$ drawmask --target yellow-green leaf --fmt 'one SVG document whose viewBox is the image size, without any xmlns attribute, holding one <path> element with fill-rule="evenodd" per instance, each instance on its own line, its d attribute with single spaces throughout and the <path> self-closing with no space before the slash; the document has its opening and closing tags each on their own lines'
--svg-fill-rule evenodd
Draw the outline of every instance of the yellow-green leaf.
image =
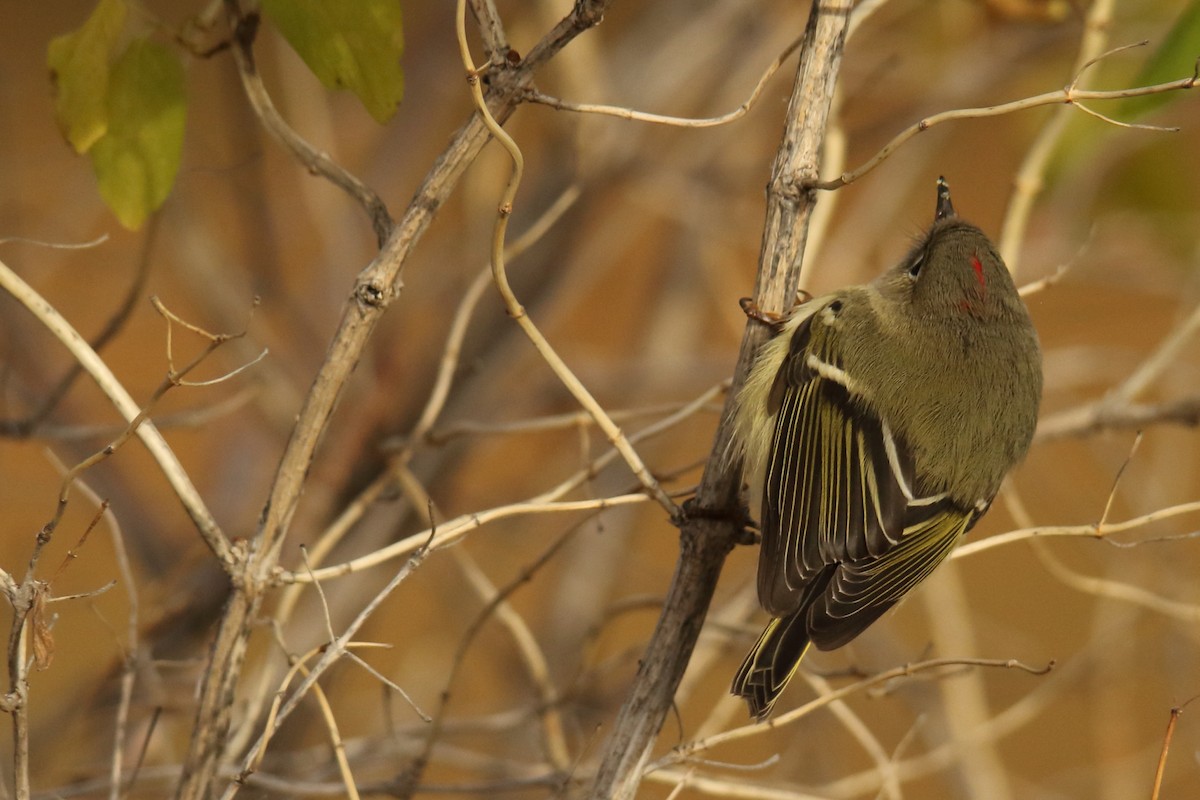
<svg viewBox="0 0 1200 800">
<path fill-rule="evenodd" d="M 56 119 L 62 133 L 77 153 L 84 153 L 105 133 L 108 121 L 105 103 L 111 61 L 124 26 L 127 10 L 125 0 L 100 0 L 91 15 L 79 29 L 51 40 L 48 48 L 47 61 L 56 90 L 55 107 Z"/>
<path fill-rule="evenodd" d="M 403 95 L 403 74 L 400 63 L 403 44 L 400 0 L 263 0 L 263 10 L 320 81 L 328 88 L 345 88 L 357 95 L 369 113 L 379 122 L 385 122 L 395 111 Z"/>
<path fill-rule="evenodd" d="M 1200 0 L 1193 0 L 1182 12 L 1155 52 L 1148 60 L 1133 85 L 1138 86 L 1154 85 L 1188 77 L 1193 74 L 1200 54 Z M 1129 98 L 1121 102 L 1118 119 L 1130 120 L 1143 115 L 1179 97 L 1183 93 L 1177 91 Z"/>
<path fill-rule="evenodd" d="M 174 53 L 162 45 L 144 39 L 134 41 L 112 67 L 107 100 L 108 131 L 93 147 L 91 156 L 101 195 L 122 224 L 129 229 L 136 229 L 168 196 L 180 164 L 186 114 L 183 69 Z"/>
</svg>

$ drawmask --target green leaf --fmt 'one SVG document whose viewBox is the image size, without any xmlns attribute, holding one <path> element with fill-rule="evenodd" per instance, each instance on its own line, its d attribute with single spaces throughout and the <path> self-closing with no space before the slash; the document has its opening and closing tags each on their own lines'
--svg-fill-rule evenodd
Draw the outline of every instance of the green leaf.
<svg viewBox="0 0 1200 800">
<path fill-rule="evenodd" d="M 47 61 L 56 90 L 55 107 L 56 120 L 64 136 L 77 153 L 85 153 L 107 131 L 108 119 L 105 103 L 111 61 L 124 26 L 127 10 L 124 0 L 100 0 L 90 17 L 75 31 L 55 38 L 49 43 Z"/>
<path fill-rule="evenodd" d="M 403 94 L 403 75 L 399 59 L 403 48 L 401 11 L 399 0 L 263 0 L 262 9 L 326 88 L 345 88 L 357 95 L 369 113 L 379 122 L 384 122 L 394 114 Z"/>
<path fill-rule="evenodd" d="M 133 42 L 112 67 L 107 98 L 108 131 L 93 147 L 91 157 L 101 194 L 122 225 L 135 230 L 168 196 L 180 164 L 186 115 L 183 68 L 172 51 L 145 38 Z"/>
<path fill-rule="evenodd" d="M 1133 85 L 1146 86 L 1169 82 L 1191 76 L 1200 57 L 1200 0 L 1193 0 L 1180 15 L 1155 52 L 1148 60 Z M 1117 119 L 1132 120 L 1164 105 L 1180 96 L 1181 92 L 1174 91 L 1164 93 L 1128 98 L 1121 103 Z"/>
</svg>

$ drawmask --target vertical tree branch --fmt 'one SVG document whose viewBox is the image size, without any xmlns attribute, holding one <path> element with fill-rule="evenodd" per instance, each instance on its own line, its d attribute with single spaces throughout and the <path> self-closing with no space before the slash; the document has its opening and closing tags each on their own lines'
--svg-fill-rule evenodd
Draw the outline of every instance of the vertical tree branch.
<svg viewBox="0 0 1200 800">
<path fill-rule="evenodd" d="M 611 731 L 590 795 L 597 800 L 633 797 L 654 740 L 673 701 L 674 692 L 687 666 L 726 556 L 742 532 L 737 513 L 740 484 L 739 467 L 727 458 L 731 433 L 730 404 L 766 331 L 762 326 L 751 321 L 741 344 L 734 382 L 692 510 L 694 514 L 682 524 L 680 555 L 660 618 L 643 657 L 631 689 Z M 813 209 L 821 146 L 841 60 L 853 0 L 814 0 L 807 24 L 796 77 L 787 112 L 784 135 L 772 169 L 755 296 L 760 309 L 787 311 L 796 293 L 809 220 Z"/>
<path fill-rule="evenodd" d="M 181 800 L 202 800 L 209 797 L 229 731 L 234 694 L 241 675 L 249 634 L 277 565 L 283 542 L 297 508 L 315 453 L 343 390 L 385 310 L 403 289 L 403 269 L 423 234 L 463 174 L 489 139 L 489 133 L 479 114 L 474 114 L 456 133 L 448 147 L 435 162 L 402 217 L 392 229 L 378 256 L 359 273 L 343 308 L 342 317 L 323 362 L 308 393 L 283 454 L 254 538 L 245 552 L 242 568 L 234 568 L 234 587 L 216 633 L 200 693 L 194 730 L 176 796 Z M 492 114 L 503 125 L 532 81 L 533 69 L 553 56 L 579 34 L 598 23 L 611 0 L 578 0 L 573 10 L 536 45 L 525 60 L 516 65 L 505 63 L 488 74 L 491 80 L 487 98 Z M 240 25 L 236 3 L 229 6 L 231 29 Z"/>
</svg>

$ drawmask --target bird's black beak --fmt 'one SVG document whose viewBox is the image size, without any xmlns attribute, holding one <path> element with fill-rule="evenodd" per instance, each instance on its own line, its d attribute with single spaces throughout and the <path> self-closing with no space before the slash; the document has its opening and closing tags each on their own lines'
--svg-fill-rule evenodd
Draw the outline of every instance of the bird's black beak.
<svg viewBox="0 0 1200 800">
<path fill-rule="evenodd" d="M 937 201 L 935 215 L 935 221 L 939 221 L 956 216 L 950 197 L 950 188 L 944 177 L 939 176 L 937 183 Z"/>
</svg>

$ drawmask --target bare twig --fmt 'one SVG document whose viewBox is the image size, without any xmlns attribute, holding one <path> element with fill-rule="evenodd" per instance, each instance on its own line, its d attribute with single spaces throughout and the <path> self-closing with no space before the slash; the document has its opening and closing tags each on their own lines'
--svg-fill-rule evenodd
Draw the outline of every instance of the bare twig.
<svg viewBox="0 0 1200 800">
<path fill-rule="evenodd" d="M 935 126 L 950 121 L 994 117 L 1047 105 L 1061 104 L 1074 105 L 1086 100 L 1111 100 L 1190 89 L 1196 85 L 1198 77 L 1194 74 L 1189 77 L 1154 85 L 1107 91 L 1080 90 L 1067 88 L 993 106 L 952 110 L 938 113 L 922 119 L 897 135 L 861 166 L 830 180 L 812 180 L 809 187 L 824 190 L 833 190 L 857 181 L 875 168 L 911 138 Z"/>
<path fill-rule="evenodd" d="M 493 278 L 511 317 L 516 321 L 551 369 L 576 400 L 594 419 L 649 494 L 674 518 L 680 510 L 663 490 L 621 430 L 569 368 L 531 319 L 515 295 L 508 281 L 504 256 L 507 225 L 513 210 L 513 203 L 524 172 L 524 159 L 518 146 L 491 114 L 483 95 L 479 80 L 480 69 L 475 66 L 466 38 L 465 21 L 465 0 L 458 0 L 456 24 L 460 53 L 476 106 L 490 132 L 504 147 L 513 162 L 510 177 L 501 199 L 492 239 L 492 266 Z"/>
<path fill-rule="evenodd" d="M 686 781 L 687 787 L 695 794 L 735 800 L 831 800 L 831 795 L 814 793 L 790 788 L 784 789 L 750 783 L 741 775 L 730 778 L 719 778 L 697 774 L 694 767 L 683 768 L 668 768 L 650 773 L 646 778 L 654 782 L 681 785 Z"/>
<path fill-rule="evenodd" d="M 8 692 L 0 699 L 0 709 L 11 715 L 13 744 L 12 755 L 14 792 L 17 800 L 27 800 L 30 795 L 28 704 L 29 696 L 27 673 L 27 644 L 29 627 L 26 622 L 37 601 L 38 594 L 22 593 L 27 596 L 18 603 L 13 603 L 13 623 L 9 638 L 7 663 L 9 680 Z M 33 584 L 28 585 L 40 594 L 43 589 Z"/>
<path fill-rule="evenodd" d="M 398 472 L 410 457 L 412 448 L 423 439 L 440 414 L 448 397 L 468 325 L 479 300 L 490 281 L 490 267 L 484 267 L 479 276 L 465 292 L 454 315 L 447 337 L 442 358 L 425 407 L 398 454 L 389 460 L 387 467 L 346 507 L 308 550 L 306 565 L 313 569 L 320 566 L 329 552 L 338 544 L 387 488 L 395 484 Z M 514 258 L 539 240 L 579 197 L 578 187 L 568 187 L 522 235 L 510 243 L 506 256 Z M 285 588 L 274 615 L 276 622 L 282 625 L 288 622 L 299 598 L 303 583 L 297 583 Z M 259 692 L 254 697 L 264 697 L 265 693 Z"/>
<path fill-rule="evenodd" d="M 60 250 L 81 250 L 94 248 L 108 241 L 108 234 L 102 234 L 89 241 L 74 243 L 49 241 L 19 236 L 12 236 L 0 237 L 0 245 L 12 243 L 20 243 Z"/>
<path fill-rule="evenodd" d="M 934 652 L 960 652 L 973 655 L 979 651 L 971 616 L 972 607 L 963 578 L 961 561 L 941 565 L 936 574 L 923 584 L 919 597 L 925 608 Z M 969 670 L 961 679 L 937 682 L 936 689 L 940 702 L 941 722 L 949 739 L 962 741 L 994 716 L 989 700 L 985 677 L 980 670 Z M 956 776 L 968 796 L 995 798 L 999 800 L 1015 797 L 1013 788 L 995 740 L 986 740 L 963 752 Z"/>
<path fill-rule="evenodd" d="M 567 744 L 562 716 L 555 704 L 559 700 L 558 691 L 551 682 L 550 669 L 542 649 L 525 621 L 507 600 L 507 596 L 518 586 L 526 584 L 540 567 L 546 564 L 580 526 L 574 526 L 570 532 L 555 542 L 551 549 L 530 568 L 523 570 L 518 578 L 505 589 L 497 588 L 465 549 L 457 548 L 453 552 L 468 581 L 483 601 L 494 610 L 494 615 L 509 632 L 521 655 L 529 675 L 539 694 L 539 704 L 542 709 L 542 737 L 545 751 L 552 768 L 565 773 L 571 765 L 571 755 Z"/>
<path fill-rule="evenodd" d="M 121 303 L 108 319 L 101 331 L 88 342 L 94 351 L 100 352 L 122 329 L 132 313 L 149 277 L 152 261 L 151 256 L 159 227 L 160 215 L 154 214 L 149 219 L 135 275 Z M 0 420 L 0 433 L 20 437 L 32 437 L 55 409 L 83 371 L 82 364 L 75 362 L 54 387 L 47 392 L 36 410 L 24 418 L 17 420 Z M 60 248 L 91 248 L 108 240 L 105 234 L 90 242 L 78 245 L 59 245 L 37 241 L 41 246 Z"/>
<path fill-rule="evenodd" d="M 234 30 L 232 50 L 246 96 L 264 128 L 278 141 L 311 173 L 323 177 L 362 205 L 370 220 L 380 246 L 386 241 L 395 224 L 383 202 L 373 190 L 322 152 L 313 147 L 286 122 L 276 109 L 259 75 L 253 52 L 253 44 L 257 29 L 257 16 L 243 16 L 236 0 L 226 0 L 231 26 Z"/>
<path fill-rule="evenodd" d="M 1140 366 L 1131 376 L 1106 399 L 1115 406 L 1132 401 L 1174 363 L 1182 349 L 1200 328 L 1200 304 L 1188 316 L 1184 322 L 1176 328 Z"/>
<path fill-rule="evenodd" d="M 1200 606 L 1171 600 L 1139 587 L 1118 581 L 1085 576 L 1069 568 L 1054 555 L 1044 541 L 1035 539 L 1031 541 L 1035 553 L 1050 573 L 1066 585 L 1078 591 L 1134 604 L 1185 622 L 1193 622 L 1200 618 Z M 1142 439 L 1140 432 L 1116 475 L 1100 519 L 1096 526 L 1096 536 L 1102 536 L 1120 482 Z M 1022 510 L 1020 518 L 1028 518 Z"/>
<path fill-rule="evenodd" d="M 1200 425 L 1200 396 L 1192 396 L 1177 400 L 1154 404 L 1114 404 L 1105 399 L 1055 413 L 1043 418 L 1039 422 L 1036 437 L 1037 441 L 1049 441 L 1060 438 L 1086 436 L 1105 430 L 1141 430 L 1153 425 L 1172 424 L 1193 427 Z"/>
<path fill-rule="evenodd" d="M 490 263 L 465 292 L 453 319 L 435 381 L 426 405 L 408 437 L 411 447 L 426 438 L 443 410 L 458 363 L 468 324 L 491 276 Z M 575 203 L 580 195 L 579 186 L 573 185 L 562 192 L 524 233 L 506 245 L 503 256 L 506 262 L 516 258 L 541 239 Z"/>
<path fill-rule="evenodd" d="M 1043 667 L 1031 666 L 1013 659 L 947 658 L 929 660 L 901 666 L 885 671 L 830 692 L 782 715 L 714 735 L 702 740 L 695 740 L 677 748 L 647 767 L 648 771 L 691 761 L 694 756 L 718 745 L 756 735 L 791 724 L 804 717 L 835 702 L 857 693 L 931 670 L 939 671 L 949 667 L 967 666 L 1021 670 L 1033 675 L 1045 675 L 1054 668 L 1054 661 Z"/>
<path fill-rule="evenodd" d="M 86 482 L 79 478 L 76 483 L 81 493 L 101 510 L 103 518 L 110 532 L 118 570 L 129 604 L 126 631 L 126 640 L 121 646 L 123 653 L 119 698 L 114 719 L 114 731 L 109 774 L 109 800 L 118 800 L 129 787 L 123 783 L 123 765 L 129 720 L 129 714 L 139 661 L 139 640 L 138 636 L 140 607 L 138 593 L 119 522 L 106 501 L 101 500 Z"/>
<path fill-rule="evenodd" d="M 51 599 L 51 582 L 38 579 L 35 572 L 38 555 L 50 536 L 44 529 L 35 540 L 34 552 L 22 581 L 18 585 L 7 572 L 2 572 L 3 593 L 13 611 L 7 651 L 8 691 L 0 697 L 0 709 L 11 715 L 13 746 L 12 750 L 14 794 L 18 800 L 27 800 L 31 796 L 29 763 L 30 747 L 28 668 L 32 665 L 39 670 L 47 669 L 54 654 L 54 642 L 50 632 L 47 605 L 54 600 L 67 600 L 95 596 L 112 587 L 115 582 L 90 592 Z M 78 548 L 82 545 L 107 508 L 105 503 L 81 536 Z M 73 558 L 73 551 L 69 551 L 58 572 Z M 66 501 L 59 501 L 60 510 Z M 32 660 L 28 657 L 32 648 Z"/>
<path fill-rule="evenodd" d="M 1138 432 L 1134 439 L 1126 456 L 1116 473 L 1103 510 L 1097 525 L 1097 532 L 1102 531 L 1107 521 L 1117 494 L 1122 478 L 1140 446 L 1143 438 L 1142 432 Z"/>
<path fill-rule="evenodd" d="M 1135 585 L 1110 579 L 1099 578 L 1082 574 L 1068 567 L 1051 552 L 1044 541 L 1034 540 L 1032 544 L 1035 552 L 1049 573 L 1065 585 L 1080 592 L 1132 604 L 1185 623 L 1194 624 L 1200 620 L 1200 605 L 1182 602 L 1167 598 Z"/>
<path fill-rule="evenodd" d="M 26 307 L 67 349 L 89 374 L 131 427 L 135 420 L 141 421 L 134 431 L 147 448 L 209 547 L 226 568 L 233 563 L 232 551 L 228 541 L 174 453 L 151 421 L 143 419 L 142 410 L 99 356 L 60 313 L 6 265 L 0 262 L 0 285 Z"/>
<path fill-rule="evenodd" d="M 594 419 L 585 412 L 579 411 L 504 422 L 491 422 L 460 421 L 432 430 L 425 437 L 430 444 L 442 444 L 458 438 L 475 436 L 482 437 L 577 429 L 594 424 Z M 688 407 L 692 404 L 676 402 L 626 409 L 610 410 L 608 415 L 615 421 L 626 421 L 649 417 L 659 417 Z M 706 406 L 705 411 L 720 412 L 720 406 L 714 403 Z"/>
<path fill-rule="evenodd" d="M 1200 397 L 1194 396 L 1158 404 L 1146 405 L 1134 403 L 1135 398 L 1141 394 L 1176 361 L 1180 352 L 1200 328 L 1200 305 L 1188 316 L 1141 364 L 1123 383 L 1098 401 L 1057 413 L 1040 421 L 1037 434 L 1039 439 L 1049 439 L 1090 434 L 1105 429 L 1135 428 L 1140 429 L 1150 424 L 1167 423 L 1195 426 L 1200 423 Z"/>
<path fill-rule="evenodd" d="M 756 104 L 766 85 L 790 55 L 796 51 L 802 40 L 798 38 L 788 45 L 784 50 L 766 69 L 748 98 L 734 110 L 718 116 L 706 118 L 690 118 L 644 112 L 613 105 L 571 103 L 545 94 L 532 87 L 525 91 L 523 100 L 549 106 L 555 109 L 580 113 L 603 115 L 629 120 L 687 128 L 703 128 L 723 125 L 741 118 Z"/>
<path fill-rule="evenodd" d="M 1052 274 L 1040 279 L 1024 284 L 1019 287 L 1019 294 L 1023 299 L 1049 288 L 1060 282 L 1070 269 L 1071 263 L 1066 263 L 1059 266 Z"/>
<path fill-rule="evenodd" d="M 644 493 L 611 496 L 595 499 L 568 501 L 562 499 L 617 458 L 616 450 L 608 450 L 583 468 L 550 489 L 524 501 L 505 505 L 483 511 L 461 515 L 438 526 L 438 535 L 432 546 L 437 549 L 457 541 L 472 530 L 493 521 L 519 515 L 600 510 L 605 508 L 649 501 Z M 358 572 L 412 552 L 430 533 L 426 530 L 343 564 L 317 569 L 311 577 L 304 573 L 279 572 L 276 579 L 285 583 L 302 583 L 314 578 L 322 580 Z M 710 388 L 693 400 L 673 413 L 631 435 L 629 440 L 635 444 L 677 426 L 713 401 L 726 388 L 723 383 Z"/>
<path fill-rule="evenodd" d="M 435 162 L 401 218 L 392 229 L 378 256 L 358 274 L 323 362 L 304 401 L 276 471 L 245 569 L 239 577 L 217 630 L 199 696 L 196 725 L 176 795 L 179 800 L 200 800 L 208 796 L 229 731 L 233 695 L 240 677 L 252 620 L 257 614 L 267 587 L 273 583 L 281 548 L 290 527 L 317 448 L 343 390 L 382 314 L 401 291 L 403 270 L 413 250 L 466 169 L 489 139 L 489 130 L 478 115 L 473 115 L 453 136 L 449 145 Z M 492 115 L 502 123 L 512 113 L 535 68 L 552 57 L 576 37 L 599 22 L 611 0 L 577 0 L 572 9 L 517 65 L 509 64 L 493 73 L 488 95 Z M 238 14 L 233 9 L 233 25 L 238 25 Z"/>
<path fill-rule="evenodd" d="M 1082 537 L 1106 540 L 1114 534 L 1143 527 L 1158 521 L 1192 513 L 1200 512 L 1200 500 L 1158 509 L 1152 512 L 1117 523 L 1107 523 L 1102 530 L 1095 524 L 1029 527 L 1000 534 L 960 546 L 951 554 L 950 558 L 965 558 L 992 548 L 1038 537 Z"/>
<path fill-rule="evenodd" d="M 1161 751 L 1157 763 L 1152 789 L 1151 800 L 1159 800 L 1162 782 L 1165 770 L 1168 752 L 1178 721 L 1186 707 L 1197 698 L 1193 697 L 1182 704 L 1171 709 L 1168 724 L 1163 739 Z"/>
<path fill-rule="evenodd" d="M 433 724 L 425 735 L 423 747 L 406 771 L 406 785 L 414 788 L 431 760 L 434 748 L 446 725 L 446 713 L 454 684 L 463 665 L 466 654 L 485 624 L 496 615 L 505 616 L 509 598 L 537 572 L 547 564 L 580 530 L 582 524 L 576 524 L 560 535 L 511 581 L 499 590 L 492 586 L 483 606 L 459 641 L 445 683 L 446 687 L 441 694 L 441 702 L 433 717 Z M 561 716 L 552 704 L 557 700 L 544 675 L 545 667 L 539 663 L 533 666 L 533 671 L 544 676 L 536 678 L 543 692 L 540 712 L 543 720 L 543 734 L 552 766 L 562 775 L 570 756 L 563 735 Z M 521 647 L 527 655 L 538 650 L 534 643 L 529 643 Z M 541 662 L 540 653 L 532 658 L 536 662 Z M 526 638 L 526 634 L 517 634 L 518 640 Z M 483 576 L 476 573 L 475 580 Z"/>
<path fill-rule="evenodd" d="M 645 493 L 635 493 L 588 500 L 551 502 L 538 499 L 533 501 L 514 503 L 488 510 L 460 515 L 437 526 L 436 536 L 431 541 L 431 549 L 440 549 L 459 540 L 468 533 L 490 522 L 522 515 L 603 510 L 609 508 L 646 502 Z M 306 582 L 311 579 L 322 580 L 349 575 L 378 565 L 412 551 L 430 536 L 431 529 L 407 537 L 389 546 L 344 563 L 314 570 L 311 577 L 301 573 L 280 572 L 277 579 L 283 582 Z"/>
<path fill-rule="evenodd" d="M 294 659 L 282 681 L 266 719 L 263 736 L 252 758 L 244 766 L 238 777 L 237 783 L 244 783 L 253 772 L 257 771 L 265 754 L 266 745 L 277 731 L 281 720 L 279 716 L 280 706 L 288 686 L 298 674 L 307 679 L 311 676 L 311 672 L 306 665 L 308 661 L 322 653 L 325 645 L 321 645 Z M 324 692 L 319 683 L 311 682 L 311 690 L 320 708 L 334 747 L 336 760 L 343 779 L 343 785 L 351 797 L 359 797 L 345 757 L 345 749 L 333 717 L 332 711 Z M 345 645 L 347 649 L 362 646 L 358 643 L 350 642 Z"/>
<path fill-rule="evenodd" d="M 1026 226 L 1035 201 L 1043 186 L 1043 177 L 1050 160 L 1067 127 L 1071 110 L 1069 106 L 1063 106 L 1055 111 L 1028 150 L 1015 177 L 998 244 L 1003 260 L 1014 275 L 1018 274 L 1020 263 L 1020 247 L 1025 237 Z M 1115 0 L 1095 0 L 1088 9 L 1083 28 L 1083 34 L 1074 65 L 1074 77 L 1069 88 L 1075 88 L 1085 71 L 1099 59 L 1108 41 L 1111 18 Z"/>
<path fill-rule="evenodd" d="M 736 466 L 726 456 L 731 435 L 729 399 L 693 506 L 699 513 L 688 516 L 681 528 L 681 551 L 657 626 L 641 660 L 629 694 L 613 724 L 590 795 L 594 800 L 632 797 L 637 790 L 650 749 L 672 702 L 674 692 L 689 660 L 725 558 L 741 531 L 736 514 L 740 484 Z M 852 2 L 813 2 L 786 117 L 784 136 L 773 166 L 754 299 L 760 309 L 786 311 L 796 294 L 808 223 L 813 209 L 814 193 L 805 189 L 817 176 L 817 167 L 847 29 Z M 759 343 L 766 337 L 766 326 L 748 325 L 741 347 L 730 397 L 736 395 Z"/>
<path fill-rule="evenodd" d="M 161 431 L 177 428 L 196 428 L 229 415 L 245 406 L 253 399 L 257 391 L 253 386 L 239 390 L 219 402 L 171 413 L 164 413 L 155 417 L 155 425 Z M 122 424 L 95 424 L 61 425 L 43 423 L 31 434 L 31 438 L 45 441 L 66 442 L 116 437 L 126 426 Z"/>
<path fill-rule="evenodd" d="M 1085 659 L 1074 659 L 1062 665 L 1055 665 L 1054 671 L 1016 702 L 991 717 L 981 726 L 970 731 L 967 740 L 949 739 L 935 748 L 896 762 L 894 771 L 902 782 L 911 781 L 934 774 L 957 763 L 965 749 L 984 741 L 996 741 L 1021 729 L 1046 711 L 1049 697 L 1079 679 L 1088 665 Z M 859 797 L 877 791 L 883 783 L 877 769 L 869 769 L 853 774 L 839 777 L 820 787 L 821 794 L 831 797 Z M 913 680 L 923 679 L 925 675 L 913 676 Z"/>
<path fill-rule="evenodd" d="M 832 713 L 862 747 L 875 764 L 881 778 L 880 798 L 886 797 L 890 800 L 901 800 L 902 793 L 893 758 L 885 751 L 877 736 L 854 710 L 843 699 L 832 703 L 829 707 Z M 806 681 L 816 694 L 825 695 L 834 691 L 827 679 L 805 670 L 800 670 L 799 677 Z"/>
<path fill-rule="evenodd" d="M 514 56 L 509 46 L 501 18 L 493 0 L 469 0 L 471 10 L 477 22 L 477 26 L 490 64 L 501 65 Z"/>
<path fill-rule="evenodd" d="M 745 101 L 732 111 L 717 116 L 702 118 L 684 117 L 646 112 L 616 105 L 574 103 L 547 95 L 533 87 L 528 88 L 521 99 L 526 101 L 549 106 L 557 110 L 614 117 L 634 121 L 688 128 L 703 128 L 720 126 L 741 118 L 758 102 L 767 84 L 785 62 L 799 47 L 803 37 L 794 40 L 768 65 Z M 857 4 L 851 15 L 847 36 L 851 36 L 860 24 L 868 18 L 885 0 L 871 0 Z"/>
<path fill-rule="evenodd" d="M 360 796 L 357 787 L 345 750 L 345 743 L 342 737 L 329 701 L 319 683 L 313 683 L 313 693 L 321 712 L 322 719 L 328 733 L 338 769 L 348 800 L 359 800 Z M 307 677 L 309 672 L 302 661 L 299 665 L 301 674 Z"/>
<path fill-rule="evenodd" d="M 167 348 L 168 354 L 168 367 L 167 374 L 138 413 L 118 435 L 104 447 L 67 470 L 61 483 L 55 515 L 38 534 L 28 569 L 32 574 L 42 549 L 49 541 L 67 506 L 70 490 L 77 478 L 84 472 L 114 454 L 149 422 L 150 413 L 155 406 L 170 389 L 184 384 L 184 378 L 202 363 L 224 343 L 243 334 L 227 335 L 209 334 L 192 325 L 187 326 L 209 338 L 207 346 L 189 362 L 180 368 L 175 368 L 171 354 L 171 335 L 170 319 L 183 322 L 169 313 L 157 297 L 151 297 L 152 302 L 158 310 L 168 318 Z"/>
<path fill-rule="evenodd" d="M 256 768 L 264 753 L 272 733 L 292 712 L 325 671 L 342 656 L 363 624 L 371 617 L 382 602 L 414 571 L 422 564 L 429 551 L 428 542 L 416 551 L 335 640 L 322 647 L 320 660 L 306 672 L 303 680 L 273 714 L 263 733 L 245 755 L 236 778 L 222 796 L 224 800 L 232 800 L 245 780 Z"/>
</svg>

